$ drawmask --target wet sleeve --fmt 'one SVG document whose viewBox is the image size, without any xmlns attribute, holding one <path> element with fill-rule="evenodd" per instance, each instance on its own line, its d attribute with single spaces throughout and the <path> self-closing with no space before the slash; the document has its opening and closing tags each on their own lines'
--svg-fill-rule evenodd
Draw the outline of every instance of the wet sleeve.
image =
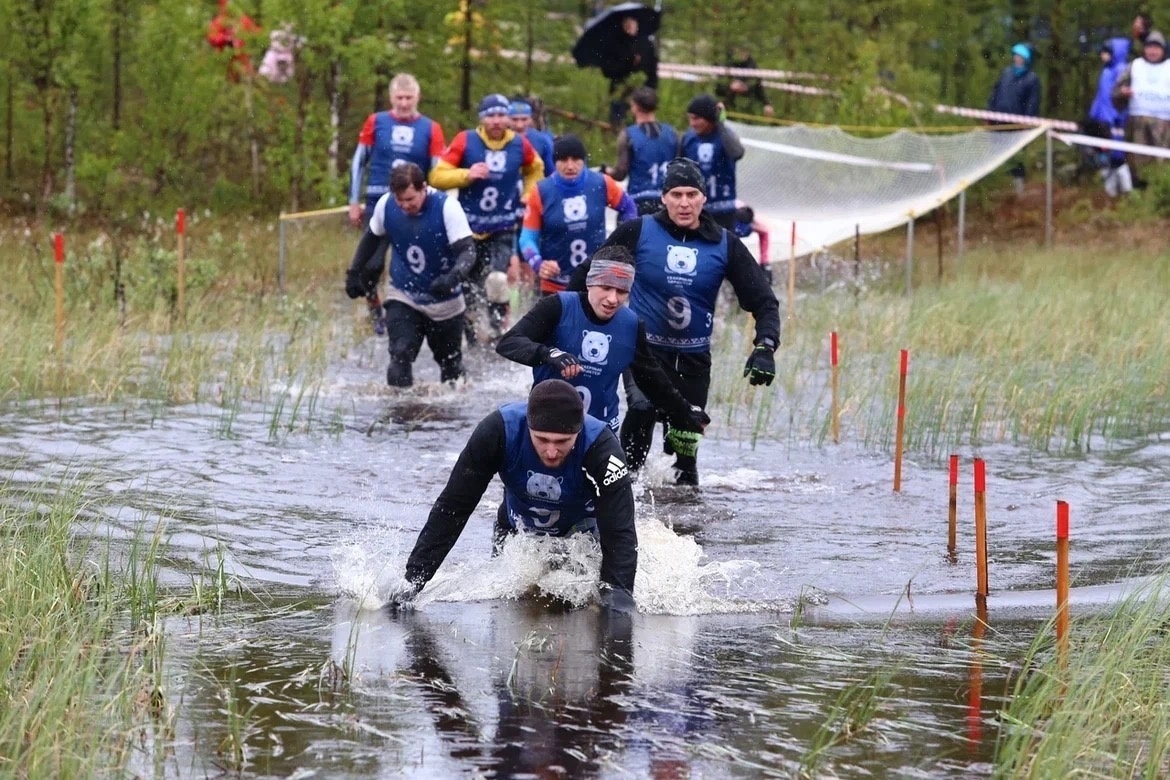
<svg viewBox="0 0 1170 780">
<path fill-rule="evenodd" d="M 755 344 L 765 343 L 774 349 L 780 344 L 780 322 L 778 301 L 765 273 L 751 253 L 739 238 L 729 233 L 727 237 L 729 258 L 726 278 L 732 285 L 741 307 L 753 314 L 755 321 Z"/>
<path fill-rule="evenodd" d="M 350 204 L 360 204 L 364 169 L 371 147 L 367 145 L 359 143 L 354 153 L 351 163 L 351 182 L 349 198 Z"/>
<path fill-rule="evenodd" d="M 736 161 L 740 160 L 745 154 L 744 146 L 736 133 L 724 123 L 720 123 L 720 133 L 722 145 L 725 152 L 731 160 Z"/>
<path fill-rule="evenodd" d="M 465 147 L 465 132 L 460 132 L 438 158 L 428 177 L 428 183 L 437 189 L 446 190 L 458 189 L 470 185 L 469 169 L 460 167 Z"/>
<path fill-rule="evenodd" d="M 617 140 L 617 159 L 615 165 L 608 171 L 612 178 L 618 181 L 624 180 L 629 175 L 630 159 L 630 144 L 627 130 L 623 128 L 619 133 Z"/>
<path fill-rule="evenodd" d="M 549 354 L 549 347 L 544 343 L 551 339 L 561 318 L 562 306 L 558 295 L 550 295 L 537 301 L 532 307 L 499 341 L 496 350 L 499 355 L 518 363 L 533 367 L 542 364 Z"/>
<path fill-rule="evenodd" d="M 406 565 L 405 579 L 421 588 L 430 581 L 457 541 L 491 481 L 502 465 L 505 448 L 505 435 L 503 417 L 496 411 L 484 418 L 472 434 L 453 468 L 447 483 L 432 507 L 427 520 L 417 539 Z"/>
<path fill-rule="evenodd" d="M 634 498 L 625 457 L 617 438 L 610 429 L 606 429 L 585 454 L 585 469 L 587 476 L 597 489 L 598 497 L 596 504 L 600 546 L 602 551 L 601 581 L 633 595 L 638 556 Z"/>
<path fill-rule="evenodd" d="M 651 351 L 646 337 L 644 324 L 639 320 L 635 355 L 631 367 L 636 385 L 658 409 L 665 411 L 673 419 L 687 419 L 691 411 L 691 405 L 680 393 L 663 369 L 661 364 Z"/>
<path fill-rule="evenodd" d="M 449 245 L 454 246 L 457 242 L 473 237 L 466 215 L 456 198 L 446 195 L 443 206 L 444 225 Z"/>
</svg>

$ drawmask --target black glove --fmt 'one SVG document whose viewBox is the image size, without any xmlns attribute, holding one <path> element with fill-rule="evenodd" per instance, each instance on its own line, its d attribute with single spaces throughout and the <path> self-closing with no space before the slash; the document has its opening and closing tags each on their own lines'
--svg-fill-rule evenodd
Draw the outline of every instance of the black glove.
<svg viewBox="0 0 1170 780">
<path fill-rule="evenodd" d="M 365 297 L 368 291 L 364 282 L 361 278 L 360 274 L 351 269 L 346 273 L 345 292 L 350 299 L 355 299 Z"/>
<path fill-rule="evenodd" d="M 576 356 L 556 348 L 550 348 L 548 356 L 545 358 L 544 363 L 550 366 L 559 374 L 563 374 L 564 369 L 580 364 Z"/>
<path fill-rule="evenodd" d="M 637 611 L 636 603 L 632 595 L 626 589 L 603 585 L 600 596 L 601 605 L 604 609 L 624 613 L 633 613 Z"/>
<path fill-rule="evenodd" d="M 429 292 L 434 296 L 439 297 L 449 295 L 462 281 L 458 274 L 452 273 L 446 273 L 433 280 L 429 288 Z"/>
<path fill-rule="evenodd" d="M 743 375 L 749 378 L 750 385 L 770 385 L 775 377 L 775 361 L 772 349 L 765 345 L 759 344 L 754 349 L 747 360 Z"/>
<path fill-rule="evenodd" d="M 699 406 L 692 405 L 688 414 L 682 417 L 672 417 L 670 424 L 672 429 L 677 428 L 681 430 L 701 433 L 711 421 L 709 415 Z"/>
<path fill-rule="evenodd" d="M 422 588 L 423 585 L 407 581 L 403 586 L 388 595 L 384 608 L 391 612 L 395 612 L 400 609 L 411 603 Z"/>
</svg>

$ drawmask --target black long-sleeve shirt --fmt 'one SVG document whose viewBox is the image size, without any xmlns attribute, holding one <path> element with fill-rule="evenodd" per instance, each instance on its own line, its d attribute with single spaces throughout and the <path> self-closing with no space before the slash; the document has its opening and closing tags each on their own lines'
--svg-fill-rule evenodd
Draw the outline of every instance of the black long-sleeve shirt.
<svg viewBox="0 0 1170 780">
<path fill-rule="evenodd" d="M 476 427 L 458 458 L 446 484 L 433 506 L 406 565 L 406 579 L 421 588 L 432 578 L 458 539 L 493 478 L 505 467 L 507 444 L 503 417 L 498 410 L 486 416 Z M 632 595 L 637 565 L 637 542 L 633 493 L 629 476 L 623 472 L 619 478 L 607 477 L 611 459 L 622 465 L 626 459 L 616 436 L 607 427 L 585 453 L 584 468 L 589 485 L 596 493 L 595 507 L 602 558 L 600 577 L 602 581 Z"/>
<path fill-rule="evenodd" d="M 726 280 L 730 282 L 742 308 L 751 313 L 755 320 L 755 344 L 765 344 L 774 350 L 780 344 L 780 326 L 779 305 L 768 279 L 751 253 L 736 235 L 728 235 L 728 262 L 725 273 Z M 604 244 L 625 246 L 636 258 L 643 223 L 647 219 L 655 219 L 675 240 L 692 241 L 699 239 L 709 242 L 721 242 L 723 230 L 705 210 L 701 212 L 699 225 L 694 229 L 680 227 L 671 221 L 667 212 L 663 210 L 657 214 L 619 224 Z M 586 260 L 575 271 L 568 286 L 569 290 L 584 290 L 586 277 L 592 261 Z M 634 285 L 640 283 L 636 275 Z"/>
<path fill-rule="evenodd" d="M 552 295 L 539 300 L 499 341 L 496 351 L 503 357 L 525 365 L 535 367 L 544 363 L 552 347 L 556 346 L 552 341 L 562 316 L 563 307 L 558 296 Z M 690 404 L 686 401 L 668 377 L 651 351 L 646 337 L 644 324 L 639 319 L 635 355 L 630 365 L 636 384 L 657 407 L 667 412 L 678 425 L 685 427 L 691 412 Z M 589 305 L 587 292 L 580 291 L 581 304 L 587 319 L 600 326 L 604 324 Z"/>
</svg>

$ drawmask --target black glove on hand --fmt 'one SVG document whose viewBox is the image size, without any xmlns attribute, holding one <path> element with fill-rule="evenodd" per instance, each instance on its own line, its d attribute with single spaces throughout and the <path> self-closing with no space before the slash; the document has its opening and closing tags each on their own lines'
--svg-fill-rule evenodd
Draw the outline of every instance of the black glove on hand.
<svg viewBox="0 0 1170 780">
<path fill-rule="evenodd" d="M 367 296 L 367 290 L 365 285 L 359 274 L 351 270 L 346 273 L 345 292 L 350 299 L 355 299 Z"/>
<path fill-rule="evenodd" d="M 555 370 L 558 374 L 563 374 L 564 369 L 580 364 L 577 357 L 571 354 L 556 348 L 550 348 L 549 353 L 544 362 Z"/>
<path fill-rule="evenodd" d="M 456 273 L 447 273 L 440 276 L 433 280 L 429 288 L 429 292 L 436 297 L 449 295 L 461 282 L 461 278 Z"/>
<path fill-rule="evenodd" d="M 700 407 L 692 405 L 690 415 L 687 421 L 681 427 L 687 430 L 693 430 L 701 433 L 711 421 L 709 415 Z"/>
<path fill-rule="evenodd" d="M 775 377 L 775 360 L 772 350 L 765 345 L 761 344 L 756 346 L 747 360 L 743 375 L 749 378 L 750 385 L 770 385 Z"/>
</svg>

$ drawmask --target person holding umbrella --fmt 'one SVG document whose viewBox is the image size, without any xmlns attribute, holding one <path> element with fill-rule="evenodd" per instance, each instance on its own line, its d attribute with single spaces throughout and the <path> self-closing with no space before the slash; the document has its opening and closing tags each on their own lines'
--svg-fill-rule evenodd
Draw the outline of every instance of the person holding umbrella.
<svg viewBox="0 0 1170 780">
<path fill-rule="evenodd" d="M 625 2 L 604 10 L 588 21 L 572 52 L 579 67 L 598 67 L 609 81 L 610 121 L 616 129 L 624 124 L 627 108 L 626 102 L 637 85 L 630 78 L 639 73 L 644 74 L 644 85 L 656 90 L 658 81 L 658 56 L 654 35 L 659 28 L 661 11 L 635 2 Z"/>
</svg>

